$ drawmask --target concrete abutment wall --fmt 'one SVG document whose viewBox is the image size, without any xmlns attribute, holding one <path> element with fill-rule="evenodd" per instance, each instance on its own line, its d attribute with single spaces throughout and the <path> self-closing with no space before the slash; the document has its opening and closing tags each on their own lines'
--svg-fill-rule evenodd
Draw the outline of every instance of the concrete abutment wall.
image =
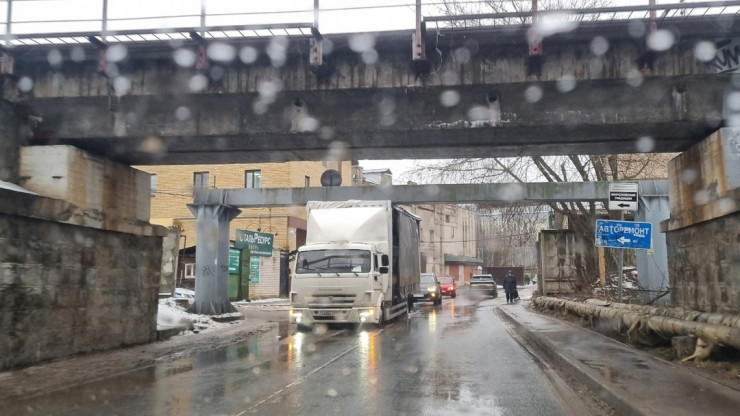
<svg viewBox="0 0 740 416">
<path fill-rule="evenodd" d="M 132 168 L 91 155 L 69 146 L 23 147 L 23 122 L 12 103 L 4 101 L 0 104 L 0 250 L 0 371 L 88 352 L 150 342 L 156 339 L 156 322 L 165 229 L 149 224 L 149 175 Z"/>
<path fill-rule="evenodd" d="M 671 296 L 674 305 L 689 309 L 707 312 L 740 313 L 740 128 L 723 128 L 671 161 L 669 165 L 669 184 L 670 218 L 661 223 L 661 230 L 666 233 Z"/>
<path fill-rule="evenodd" d="M 81 353 L 149 342 L 156 339 L 156 319 L 162 252 L 162 237 L 154 228 L 143 234 L 125 233 L 77 224 L 84 221 L 85 213 L 67 202 L 0 188 L 0 371 Z"/>
</svg>

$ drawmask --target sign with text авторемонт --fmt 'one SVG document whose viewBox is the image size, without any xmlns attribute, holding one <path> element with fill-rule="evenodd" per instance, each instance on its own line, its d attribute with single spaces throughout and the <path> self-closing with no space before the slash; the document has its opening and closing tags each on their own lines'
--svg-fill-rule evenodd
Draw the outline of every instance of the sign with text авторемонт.
<svg viewBox="0 0 740 416">
<path fill-rule="evenodd" d="M 648 250 L 652 248 L 652 224 L 644 222 L 601 220 L 596 220 L 596 236 L 595 245 L 601 247 L 636 249 Z"/>
<path fill-rule="evenodd" d="M 271 257 L 272 253 L 274 236 L 273 234 L 264 233 L 237 229 L 235 239 L 235 247 L 239 249 L 249 249 L 252 256 Z"/>
</svg>

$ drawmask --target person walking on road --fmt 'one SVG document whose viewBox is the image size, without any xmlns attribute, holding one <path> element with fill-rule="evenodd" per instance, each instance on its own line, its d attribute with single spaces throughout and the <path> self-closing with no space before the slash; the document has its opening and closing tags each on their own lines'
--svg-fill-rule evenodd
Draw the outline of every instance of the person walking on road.
<svg viewBox="0 0 740 416">
<path fill-rule="evenodd" d="M 516 285 L 516 279 L 512 273 L 510 269 L 506 275 L 503 281 L 503 286 L 506 296 L 507 303 L 513 303 L 516 298 L 516 294 L 517 290 Z"/>
</svg>

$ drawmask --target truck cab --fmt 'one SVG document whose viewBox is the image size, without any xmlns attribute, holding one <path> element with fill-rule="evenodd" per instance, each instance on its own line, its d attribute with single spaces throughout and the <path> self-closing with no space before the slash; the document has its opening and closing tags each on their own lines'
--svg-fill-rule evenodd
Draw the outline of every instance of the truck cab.
<svg viewBox="0 0 740 416">
<path fill-rule="evenodd" d="M 345 243 L 343 244 L 315 244 L 302 247 L 297 253 L 291 292 L 291 321 L 302 326 L 309 326 L 315 323 L 362 323 L 369 322 L 378 323 L 381 318 L 381 303 L 388 284 L 388 256 L 378 252 L 374 245 L 359 243 Z"/>
<path fill-rule="evenodd" d="M 290 297 L 291 306 L 290 321 L 301 326 L 310 326 L 317 323 L 351 323 L 356 324 L 371 323 L 380 324 L 407 312 L 413 300 L 413 293 L 419 286 L 420 255 L 419 250 L 419 218 L 388 201 L 309 201 L 308 206 L 306 244 L 298 249 L 293 270 Z"/>
</svg>

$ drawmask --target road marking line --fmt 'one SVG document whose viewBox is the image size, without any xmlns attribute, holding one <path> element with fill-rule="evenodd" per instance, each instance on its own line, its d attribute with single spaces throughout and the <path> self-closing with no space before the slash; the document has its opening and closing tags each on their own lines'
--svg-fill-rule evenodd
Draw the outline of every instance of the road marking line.
<svg viewBox="0 0 740 416">
<path fill-rule="evenodd" d="M 359 344 L 354 346 L 342 352 L 320 366 L 301 376 L 297 377 L 296 380 L 288 384 L 281 389 L 243 411 L 237 414 L 236 416 L 241 416 L 247 413 L 281 394 L 287 390 L 302 383 L 307 378 L 324 368 L 341 358 L 355 349 L 359 348 Z M 375 337 L 385 329 L 381 329 L 373 333 Z"/>
</svg>

